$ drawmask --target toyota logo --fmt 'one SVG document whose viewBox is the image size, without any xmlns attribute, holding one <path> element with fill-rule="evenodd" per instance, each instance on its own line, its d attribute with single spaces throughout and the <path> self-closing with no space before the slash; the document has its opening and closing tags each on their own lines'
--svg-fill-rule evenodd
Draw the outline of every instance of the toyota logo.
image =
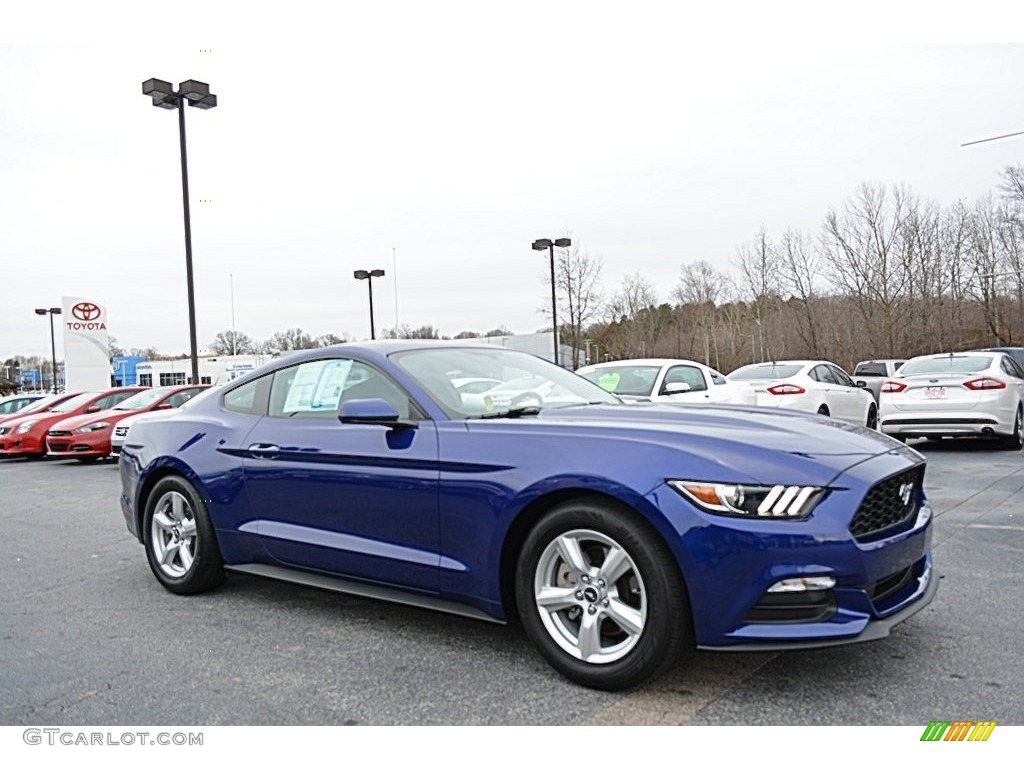
<svg viewBox="0 0 1024 768">
<path fill-rule="evenodd" d="M 92 321 L 99 317 L 102 311 L 100 307 L 90 302 L 80 302 L 72 307 L 72 313 L 74 317 L 82 321 Z"/>
</svg>

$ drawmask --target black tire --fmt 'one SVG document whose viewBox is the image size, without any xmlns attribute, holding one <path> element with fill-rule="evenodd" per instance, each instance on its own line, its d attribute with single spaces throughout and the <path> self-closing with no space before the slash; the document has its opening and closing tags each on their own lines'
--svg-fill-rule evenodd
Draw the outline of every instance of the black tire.
<svg viewBox="0 0 1024 768">
<path fill-rule="evenodd" d="M 143 520 L 143 537 L 150 567 L 159 582 L 169 591 L 179 594 L 193 594 L 213 589 L 222 583 L 225 577 L 222 560 L 214 531 L 204 504 L 190 483 L 180 476 L 168 476 L 157 482 L 147 498 Z M 176 531 L 153 521 L 158 514 L 176 524 Z M 160 553 L 169 554 L 169 560 L 162 562 Z M 194 522 L 194 527 L 187 524 L 188 519 Z M 174 511 L 177 504 L 179 512 Z"/>
<path fill-rule="evenodd" d="M 878 431 L 878 423 L 877 410 L 876 406 L 872 404 L 869 408 L 866 423 L 866 428 L 874 431 Z"/>
<path fill-rule="evenodd" d="M 817 414 L 825 416 L 830 418 L 830 412 L 827 406 L 823 404 L 817 410 Z"/>
<path fill-rule="evenodd" d="M 516 566 L 515 591 L 518 610 L 524 629 L 543 657 L 560 673 L 576 683 L 596 689 L 615 691 L 637 686 L 675 664 L 693 643 L 688 595 L 674 557 L 655 531 L 635 513 L 606 501 L 581 499 L 560 504 L 538 522 L 525 541 Z M 542 609 L 537 603 L 536 590 L 557 572 L 559 581 L 551 589 L 569 590 L 562 601 L 572 601 L 571 607 Z M 612 544 L 626 554 L 626 571 L 607 586 L 600 577 Z M 557 545 L 568 539 L 576 541 L 588 572 L 573 568 Z M 589 636 L 596 639 L 596 653 L 588 654 L 591 659 L 604 655 L 600 661 L 586 661 L 578 655 L 583 652 L 584 621 L 594 627 Z M 638 619 L 631 632 L 613 616 L 620 614 Z"/>
<path fill-rule="evenodd" d="M 1002 447 L 1006 450 L 1018 451 L 1024 444 L 1024 416 L 1022 416 L 1022 409 L 1019 405 L 1016 414 L 1013 433 L 1002 440 Z"/>
</svg>

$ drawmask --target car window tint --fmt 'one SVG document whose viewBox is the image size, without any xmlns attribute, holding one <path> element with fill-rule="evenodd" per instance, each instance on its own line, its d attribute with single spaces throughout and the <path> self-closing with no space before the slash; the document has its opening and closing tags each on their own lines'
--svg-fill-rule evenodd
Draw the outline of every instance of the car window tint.
<svg viewBox="0 0 1024 768">
<path fill-rule="evenodd" d="M 811 377 L 817 381 L 824 383 L 834 384 L 838 383 L 826 365 L 819 365 L 814 368 L 811 373 Z"/>
<path fill-rule="evenodd" d="M 838 384 L 845 386 L 851 387 L 855 386 L 852 380 L 845 371 L 834 366 L 826 366 L 827 369 Z"/>
<path fill-rule="evenodd" d="M 296 418 L 336 418 L 340 404 L 349 400 L 379 398 L 388 401 L 403 419 L 410 418 L 411 407 L 409 399 L 390 379 L 370 366 L 350 359 L 311 360 L 276 372 L 271 390 L 269 415 L 273 417 Z"/>
<path fill-rule="evenodd" d="M 666 374 L 662 389 L 664 393 L 666 385 L 676 383 L 684 383 L 689 385 L 691 392 L 696 391 L 705 391 L 707 387 L 703 374 L 700 370 L 692 366 L 684 366 L 680 365 L 671 367 Z"/>
<path fill-rule="evenodd" d="M 1021 369 L 1013 359 L 1009 357 L 1004 357 L 1001 361 L 1001 369 L 1010 376 L 1017 378 L 1024 378 L 1024 374 L 1022 374 Z"/>
<path fill-rule="evenodd" d="M 111 408 L 126 399 L 138 393 L 138 391 L 134 391 L 112 393 L 97 400 L 95 404 L 100 410 L 105 410 Z"/>
<path fill-rule="evenodd" d="M 862 363 L 856 367 L 854 375 L 867 377 L 870 376 L 875 376 L 882 377 L 888 375 L 887 372 L 885 363 Z"/>
<path fill-rule="evenodd" d="M 222 404 L 225 409 L 239 413 L 254 414 L 265 414 L 267 396 L 274 374 L 270 374 L 248 382 L 225 393 L 222 400 Z"/>
</svg>

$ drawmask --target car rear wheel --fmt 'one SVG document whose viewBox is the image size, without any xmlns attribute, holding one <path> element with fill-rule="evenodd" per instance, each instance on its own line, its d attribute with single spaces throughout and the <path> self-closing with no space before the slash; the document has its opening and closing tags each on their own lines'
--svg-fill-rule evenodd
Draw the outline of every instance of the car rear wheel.
<svg viewBox="0 0 1024 768">
<path fill-rule="evenodd" d="M 1004 439 L 1003 443 L 1003 447 L 1008 450 L 1020 450 L 1024 443 L 1024 417 L 1021 406 L 1019 406 L 1016 413 L 1014 428 L 1013 433 Z"/>
<path fill-rule="evenodd" d="M 211 522 L 202 501 L 190 483 L 178 476 L 168 476 L 159 481 L 148 496 L 143 527 L 146 549 L 150 567 L 160 583 L 170 591 L 180 594 L 193 594 L 214 588 L 224 581 L 223 564 Z"/>
<path fill-rule="evenodd" d="M 645 522 L 609 503 L 591 500 L 563 503 L 543 518 L 529 534 L 518 560 L 515 583 L 517 606 L 526 632 L 545 659 L 560 673 L 579 684 L 605 690 L 620 690 L 640 684 L 677 661 L 691 641 L 687 595 L 677 566 L 668 548 Z"/>
<path fill-rule="evenodd" d="M 865 428 L 872 430 L 878 430 L 877 408 L 872 404 L 869 408 Z"/>
<path fill-rule="evenodd" d="M 817 410 L 817 415 L 822 415 L 827 417 L 830 416 L 830 412 L 827 406 L 823 404 Z"/>
</svg>

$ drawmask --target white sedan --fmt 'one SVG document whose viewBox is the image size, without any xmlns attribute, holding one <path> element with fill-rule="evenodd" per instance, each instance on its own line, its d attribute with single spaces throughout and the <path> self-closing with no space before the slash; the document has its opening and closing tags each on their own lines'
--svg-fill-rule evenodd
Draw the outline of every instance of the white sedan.
<svg viewBox="0 0 1024 768">
<path fill-rule="evenodd" d="M 916 357 L 905 363 L 898 373 L 883 383 L 880 396 L 881 428 L 884 433 L 901 440 L 911 437 L 925 437 L 936 439 L 946 436 L 999 437 L 1007 449 L 1019 450 L 1024 442 L 1024 369 L 1008 354 L 1000 352 L 968 352 Z"/>
<path fill-rule="evenodd" d="M 842 368 L 828 361 L 791 360 L 748 365 L 734 371 L 727 377 L 730 381 L 750 387 L 755 394 L 758 406 L 787 408 L 829 416 L 835 419 L 873 429 L 878 428 L 878 408 L 870 391 L 856 384 Z"/>
<path fill-rule="evenodd" d="M 717 370 L 693 361 L 680 359 L 634 359 L 592 365 L 579 368 L 576 373 L 626 400 L 677 403 L 729 403 L 755 405 L 756 399 L 752 391 L 747 387 L 731 383 Z"/>
</svg>

